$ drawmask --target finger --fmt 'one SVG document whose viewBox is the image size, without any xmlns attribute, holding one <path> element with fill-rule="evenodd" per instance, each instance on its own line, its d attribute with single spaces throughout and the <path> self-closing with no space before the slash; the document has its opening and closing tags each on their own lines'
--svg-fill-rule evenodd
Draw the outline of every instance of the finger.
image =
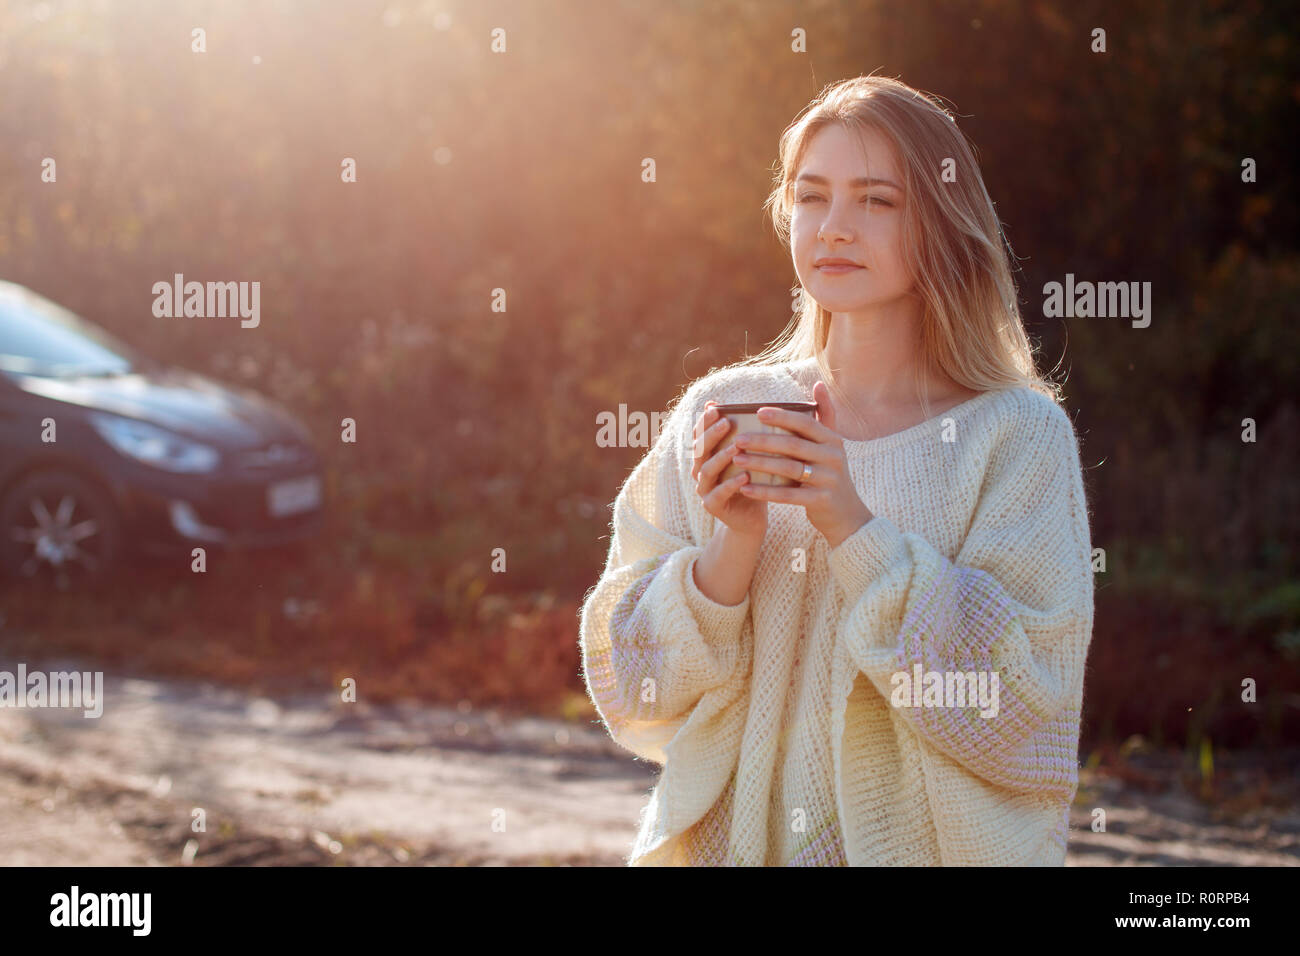
<svg viewBox="0 0 1300 956">
<path fill-rule="evenodd" d="M 702 448 L 700 441 L 701 437 L 712 427 L 716 426 L 716 412 L 711 408 L 707 408 L 695 425 L 690 451 L 692 458 L 692 476 L 696 475 L 699 467 L 707 457 Z"/>
<path fill-rule="evenodd" d="M 805 462 L 782 456 L 773 456 L 741 454 L 732 459 L 737 466 L 748 471 L 759 471 L 799 481 L 804 472 Z"/>
<path fill-rule="evenodd" d="M 702 431 L 707 429 L 712 423 L 717 414 L 714 408 L 714 403 L 708 402 L 704 411 L 699 417 L 696 422 L 693 431 L 693 437 L 698 438 Z"/>
<path fill-rule="evenodd" d="M 731 464 L 733 458 L 738 452 L 738 447 L 733 444 L 725 449 L 712 455 L 702 466 L 699 477 L 700 485 L 704 493 L 708 492 L 713 486 L 722 472 Z"/>
<path fill-rule="evenodd" d="M 750 432 L 740 437 L 740 444 L 745 452 L 760 452 L 776 454 L 803 461 L 830 463 L 838 458 L 835 447 L 829 443 L 818 443 L 794 436 L 770 433 L 758 433 Z"/>
<path fill-rule="evenodd" d="M 730 422 L 725 418 L 721 418 L 703 431 L 695 441 L 693 448 L 692 476 L 698 477 L 699 469 L 714 455 L 716 447 L 730 429 Z"/>
<path fill-rule="evenodd" d="M 818 420 L 826 427 L 832 431 L 837 432 L 835 414 L 830 401 L 831 397 L 829 389 L 824 381 L 820 380 L 814 384 L 813 396 L 818 405 L 817 414 Z"/>
<path fill-rule="evenodd" d="M 710 441 L 710 448 L 706 453 L 707 457 L 702 460 L 701 471 L 716 476 L 728 467 L 734 455 L 740 452 L 740 448 L 733 443 L 729 443 L 725 448 L 719 448 L 720 441 Z"/>
<path fill-rule="evenodd" d="M 709 493 L 710 496 L 717 495 L 716 499 L 711 500 L 710 504 L 719 508 L 725 505 L 741 488 L 746 487 L 749 477 L 744 471 L 727 481 L 719 484 Z"/>
<path fill-rule="evenodd" d="M 760 408 L 758 412 L 759 420 L 765 424 L 777 425 L 809 441 L 816 443 L 828 442 L 841 437 L 823 424 L 807 414 L 785 409 L 769 407 Z"/>
<path fill-rule="evenodd" d="M 740 487 L 740 493 L 748 497 L 775 503 L 793 504 L 802 506 L 806 506 L 815 502 L 815 496 L 819 492 L 805 487 L 791 487 L 772 485 L 760 485 L 749 483 Z"/>
</svg>

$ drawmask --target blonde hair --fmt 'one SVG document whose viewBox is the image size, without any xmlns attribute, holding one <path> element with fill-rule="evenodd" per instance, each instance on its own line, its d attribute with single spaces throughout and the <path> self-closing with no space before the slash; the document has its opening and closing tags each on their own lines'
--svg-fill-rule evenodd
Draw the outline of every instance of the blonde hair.
<svg viewBox="0 0 1300 956">
<path fill-rule="evenodd" d="M 902 254 L 924 306 L 919 335 L 918 396 L 928 413 L 928 376 L 938 370 L 965 388 L 981 392 L 1007 386 L 1028 386 L 1061 403 L 1060 385 L 1039 374 L 1016 301 L 1007 244 L 971 147 L 951 112 L 936 98 L 889 77 L 859 76 L 827 86 L 781 135 L 774 187 L 764 205 L 783 244 L 789 249 L 794 179 L 813 136 L 835 122 L 855 133 L 875 128 L 891 142 L 901 162 L 906 197 L 902 227 Z M 824 356 L 832 315 L 797 285 L 799 301 L 798 313 L 770 347 L 731 366 L 772 365 L 815 357 L 823 379 L 835 394 L 842 395 Z M 952 159 L 955 182 L 940 181 L 945 162 Z"/>
</svg>

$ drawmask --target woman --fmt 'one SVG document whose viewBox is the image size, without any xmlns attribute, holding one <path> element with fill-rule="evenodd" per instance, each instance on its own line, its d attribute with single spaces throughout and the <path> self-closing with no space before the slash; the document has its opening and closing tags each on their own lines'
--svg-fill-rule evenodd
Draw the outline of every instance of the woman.
<svg viewBox="0 0 1300 956">
<path fill-rule="evenodd" d="M 935 100 L 891 78 L 857 77 L 827 88 L 781 137 L 781 168 L 768 203 L 802 286 L 802 310 L 779 343 L 763 355 L 705 376 L 685 391 L 655 444 L 618 491 L 608 563 L 581 610 L 581 647 L 588 690 L 612 737 L 633 753 L 663 765 L 629 859 L 631 865 L 1063 864 L 1076 777 L 1083 673 L 1094 613 L 1088 517 L 1075 432 L 1053 385 L 1038 375 L 1018 311 L 999 224 L 970 149 L 949 114 Z M 718 452 L 729 425 L 712 409 L 716 403 L 806 401 L 817 401 L 817 419 L 776 408 L 759 414 L 791 434 L 748 436 Z M 755 484 L 754 471 L 797 479 L 798 487 Z M 732 462 L 745 469 L 731 481 L 718 480 Z"/>
</svg>

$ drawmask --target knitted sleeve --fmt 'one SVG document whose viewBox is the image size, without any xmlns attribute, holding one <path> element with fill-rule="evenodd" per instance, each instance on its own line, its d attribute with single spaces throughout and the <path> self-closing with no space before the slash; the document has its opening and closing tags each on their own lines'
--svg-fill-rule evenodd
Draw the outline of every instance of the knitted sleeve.
<svg viewBox="0 0 1300 956">
<path fill-rule="evenodd" d="M 714 519 L 703 507 L 690 474 L 694 425 L 705 403 L 700 380 L 693 384 L 671 414 L 654 445 L 625 481 L 614 502 L 611 546 L 602 576 L 586 598 L 581 612 L 580 639 L 584 676 L 591 698 L 614 741 L 639 756 L 664 765 L 665 747 L 707 694 L 730 684 L 735 692 L 749 667 L 752 641 L 741 641 L 751 605 L 748 593 L 739 605 L 720 605 L 701 592 L 694 580 L 694 566 L 712 532 Z"/>
<path fill-rule="evenodd" d="M 1018 402 L 1016 418 L 993 450 L 970 527 L 955 559 L 950 561 L 921 536 L 903 532 L 885 516 L 876 516 L 829 552 L 828 562 L 845 599 L 840 635 L 852 660 L 921 740 L 981 779 L 1016 794 L 1069 802 L 1077 787 L 1077 754 L 1084 665 L 1093 622 L 1093 585 L 1087 512 L 1073 423 L 1054 402 Z"/>
</svg>

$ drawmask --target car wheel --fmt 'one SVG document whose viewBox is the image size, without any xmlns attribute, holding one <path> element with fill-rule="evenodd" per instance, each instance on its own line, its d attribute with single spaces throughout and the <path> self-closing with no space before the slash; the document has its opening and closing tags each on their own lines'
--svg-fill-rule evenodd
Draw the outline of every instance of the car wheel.
<svg viewBox="0 0 1300 956">
<path fill-rule="evenodd" d="M 27 477 L 14 486 L 0 503 L 0 563 L 8 575 L 20 581 L 40 579 L 52 581 L 61 591 L 100 581 L 111 568 L 119 552 L 120 519 L 112 502 L 104 492 L 86 480 L 70 472 L 44 471 Z"/>
</svg>

